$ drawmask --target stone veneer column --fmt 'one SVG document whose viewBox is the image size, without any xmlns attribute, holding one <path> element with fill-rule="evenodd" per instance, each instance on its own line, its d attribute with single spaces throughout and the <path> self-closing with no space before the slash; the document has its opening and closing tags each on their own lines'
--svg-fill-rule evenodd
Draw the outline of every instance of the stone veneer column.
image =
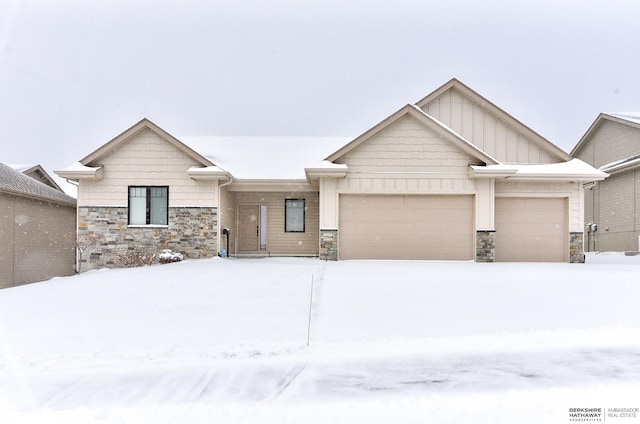
<svg viewBox="0 0 640 424">
<path fill-rule="evenodd" d="M 495 262 L 495 242 L 496 230 L 480 230 L 476 232 L 476 262 Z"/>
<path fill-rule="evenodd" d="M 320 259 L 335 261 L 339 260 L 338 259 L 338 229 L 320 229 L 320 248 L 319 255 Z"/>
<path fill-rule="evenodd" d="M 570 239 L 569 244 L 570 250 L 570 254 L 569 263 L 585 263 L 585 257 L 583 245 L 583 232 L 570 232 Z"/>
</svg>

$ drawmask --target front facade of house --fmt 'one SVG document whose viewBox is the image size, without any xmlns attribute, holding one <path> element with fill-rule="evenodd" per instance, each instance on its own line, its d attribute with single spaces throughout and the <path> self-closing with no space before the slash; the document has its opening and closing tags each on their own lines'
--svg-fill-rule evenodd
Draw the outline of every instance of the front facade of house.
<svg viewBox="0 0 640 424">
<path fill-rule="evenodd" d="M 6 165 L 0 163 L 0 289 L 46 280 L 59 276 L 67 276 L 75 273 L 75 250 L 74 243 L 76 207 L 76 200 L 62 192 Z"/>
<path fill-rule="evenodd" d="M 360 136 L 337 146 L 323 145 L 324 154 L 311 158 L 311 144 L 301 147 L 306 156 L 273 140 L 268 146 L 286 164 L 298 163 L 303 176 L 246 177 L 223 158 L 233 156 L 238 163 L 260 153 L 238 142 L 196 147 L 172 136 L 145 119 L 58 175 L 78 182 L 78 230 L 100 234 L 102 240 L 87 252 L 88 267 L 117 266 L 118 252 L 140 246 L 155 251 L 166 248 L 183 253 L 189 258 L 210 257 L 222 250 L 231 255 L 274 255 L 317 256 L 324 259 L 390 259 L 582 262 L 583 182 L 603 179 L 607 175 L 571 157 L 454 78 L 417 103 L 406 106 Z M 265 156 L 255 167 L 279 167 Z"/>
<path fill-rule="evenodd" d="M 583 136 L 571 153 L 575 157 L 609 174 L 607 180 L 585 185 L 585 251 L 640 251 L 640 210 L 638 204 L 640 200 L 640 113 L 616 114 L 601 113 Z"/>
</svg>

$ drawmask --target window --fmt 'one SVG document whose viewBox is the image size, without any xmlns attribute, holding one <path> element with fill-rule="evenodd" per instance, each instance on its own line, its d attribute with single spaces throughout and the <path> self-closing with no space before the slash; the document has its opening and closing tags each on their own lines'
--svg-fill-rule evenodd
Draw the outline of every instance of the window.
<svg viewBox="0 0 640 424">
<path fill-rule="evenodd" d="M 129 225 L 168 225 L 168 187 L 132 187 L 129 187 Z"/>
<path fill-rule="evenodd" d="M 305 199 L 285 199 L 285 232 L 305 232 Z"/>
</svg>

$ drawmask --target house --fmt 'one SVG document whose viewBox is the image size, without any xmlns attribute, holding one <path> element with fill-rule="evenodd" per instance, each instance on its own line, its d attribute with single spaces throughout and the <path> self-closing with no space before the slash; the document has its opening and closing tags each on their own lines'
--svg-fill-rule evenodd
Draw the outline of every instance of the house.
<svg viewBox="0 0 640 424">
<path fill-rule="evenodd" d="M 65 192 L 45 170 L 41 165 L 35 164 L 30 164 L 26 165 L 9 165 L 16 170 L 59 191 Z"/>
<path fill-rule="evenodd" d="M 78 230 L 99 234 L 102 241 L 91 249 L 88 267 L 117 266 L 117 253 L 139 247 L 154 251 L 170 248 L 192 258 L 211 257 L 223 249 L 230 255 L 276 255 L 317 256 L 324 259 L 421 259 L 495 261 L 582 261 L 583 198 L 582 183 L 605 179 L 606 174 L 569 155 L 454 78 L 418 102 L 407 105 L 355 139 L 325 138 L 175 137 L 145 118 L 73 165 L 55 173 L 78 183 Z"/>
<path fill-rule="evenodd" d="M 571 155 L 611 175 L 606 180 L 585 186 L 585 214 L 586 230 L 585 251 L 640 251 L 640 113 L 600 113 L 573 149 Z"/>
<path fill-rule="evenodd" d="M 75 253 L 74 240 L 76 224 L 76 202 L 74 198 L 7 165 L 0 164 L 0 289 L 49 279 L 56 276 L 72 275 L 75 271 Z"/>
</svg>

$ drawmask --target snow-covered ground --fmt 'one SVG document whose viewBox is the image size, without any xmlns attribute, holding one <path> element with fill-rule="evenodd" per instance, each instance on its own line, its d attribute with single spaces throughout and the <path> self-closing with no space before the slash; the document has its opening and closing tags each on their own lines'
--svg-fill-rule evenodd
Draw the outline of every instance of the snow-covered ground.
<svg viewBox="0 0 640 424">
<path fill-rule="evenodd" d="M 323 262 L 316 259 L 289 258 L 200 260 L 132 269 L 90 271 L 84 274 L 0 291 L 0 423 L 325 423 L 329 422 L 404 423 L 569 423 L 577 419 L 575 408 L 600 408 L 606 422 L 640 423 L 640 417 L 622 418 L 613 408 L 640 408 L 640 256 L 589 254 L 586 264 L 549 264 L 398 261 L 357 261 Z"/>
</svg>

